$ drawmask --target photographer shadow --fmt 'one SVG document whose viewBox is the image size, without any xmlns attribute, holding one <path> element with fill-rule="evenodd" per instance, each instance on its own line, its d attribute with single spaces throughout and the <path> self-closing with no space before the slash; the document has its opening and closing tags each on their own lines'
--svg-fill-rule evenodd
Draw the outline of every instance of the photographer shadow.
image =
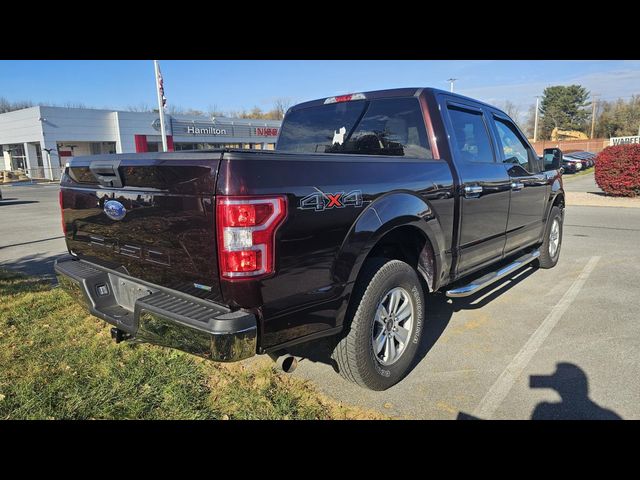
<svg viewBox="0 0 640 480">
<path fill-rule="evenodd" d="M 620 416 L 613 411 L 602 407 L 589 398 L 589 389 L 588 378 L 585 372 L 574 364 L 566 362 L 556 363 L 556 371 L 551 375 L 530 375 L 530 388 L 555 390 L 561 398 L 559 402 L 540 402 L 534 409 L 531 416 L 531 420 L 623 420 Z M 479 420 L 481 419 L 460 411 L 457 420 Z"/>
</svg>

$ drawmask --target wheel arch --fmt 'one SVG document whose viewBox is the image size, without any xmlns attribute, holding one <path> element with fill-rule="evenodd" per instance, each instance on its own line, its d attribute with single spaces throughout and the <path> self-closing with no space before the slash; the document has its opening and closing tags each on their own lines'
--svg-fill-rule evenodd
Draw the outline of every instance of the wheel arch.
<svg viewBox="0 0 640 480">
<path fill-rule="evenodd" d="M 357 219 L 342 244 L 334 266 L 334 273 L 338 281 L 344 282 L 346 303 L 339 313 L 337 320 L 338 324 L 342 324 L 348 307 L 351 292 L 366 261 L 370 258 L 385 256 L 405 261 L 416 269 L 430 291 L 439 289 L 441 272 L 448 267 L 442 265 L 444 256 L 444 236 L 436 213 L 430 203 L 411 192 L 396 192 L 381 197 L 367 207 Z"/>
</svg>

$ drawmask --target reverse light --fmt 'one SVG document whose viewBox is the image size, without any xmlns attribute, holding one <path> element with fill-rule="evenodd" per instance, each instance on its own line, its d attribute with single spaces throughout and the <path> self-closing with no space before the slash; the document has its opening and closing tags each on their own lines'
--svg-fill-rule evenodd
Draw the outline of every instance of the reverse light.
<svg viewBox="0 0 640 480">
<path fill-rule="evenodd" d="M 267 197 L 245 197 L 217 196 L 216 216 L 218 239 L 219 269 L 222 277 L 233 279 L 263 276 L 273 273 L 275 262 L 275 232 L 286 216 L 286 200 L 285 196 Z"/>
<path fill-rule="evenodd" d="M 324 104 L 328 104 L 344 102 L 358 100 L 363 100 L 367 97 L 362 93 L 356 93 L 354 94 L 350 94 L 327 98 L 324 102 Z"/>
</svg>

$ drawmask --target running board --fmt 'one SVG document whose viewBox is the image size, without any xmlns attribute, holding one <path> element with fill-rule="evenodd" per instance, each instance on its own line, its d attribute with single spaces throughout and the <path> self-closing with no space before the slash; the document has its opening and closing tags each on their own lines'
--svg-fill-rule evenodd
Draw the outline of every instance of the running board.
<svg viewBox="0 0 640 480">
<path fill-rule="evenodd" d="M 531 252 L 516 259 L 516 260 L 497 271 L 491 272 L 479 278 L 464 286 L 447 291 L 445 296 L 452 298 L 456 298 L 469 296 L 477 292 L 503 278 L 518 269 L 528 264 L 540 256 L 540 251 L 537 249 Z"/>
</svg>

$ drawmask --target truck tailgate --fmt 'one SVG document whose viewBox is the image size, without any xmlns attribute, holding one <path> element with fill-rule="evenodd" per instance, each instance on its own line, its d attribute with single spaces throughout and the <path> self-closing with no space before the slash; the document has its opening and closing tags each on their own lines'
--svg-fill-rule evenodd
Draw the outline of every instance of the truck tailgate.
<svg viewBox="0 0 640 480">
<path fill-rule="evenodd" d="M 211 300 L 221 300 L 218 272 L 215 227 L 215 182 L 222 152 L 175 152 L 165 153 L 128 154 L 81 157 L 72 160 L 61 180 L 61 201 L 68 248 L 73 255 L 109 268 L 117 269 L 142 280 Z"/>
</svg>

